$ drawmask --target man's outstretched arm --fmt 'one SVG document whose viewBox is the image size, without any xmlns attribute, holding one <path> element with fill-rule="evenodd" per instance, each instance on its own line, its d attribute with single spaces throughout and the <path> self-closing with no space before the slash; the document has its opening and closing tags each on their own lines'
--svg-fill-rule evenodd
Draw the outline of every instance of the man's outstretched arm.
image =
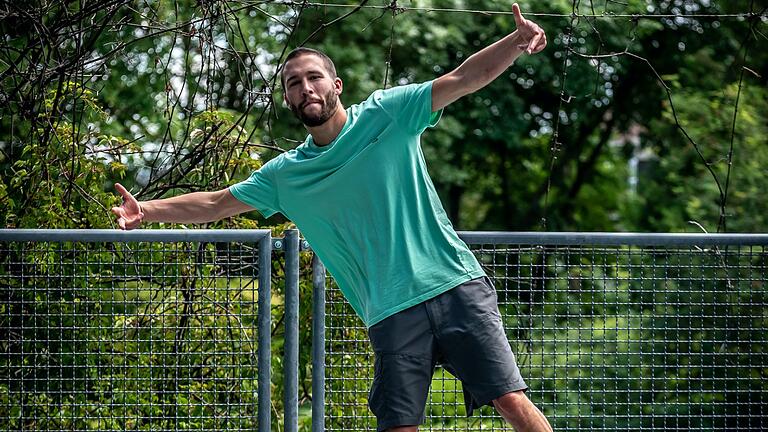
<svg viewBox="0 0 768 432">
<path fill-rule="evenodd" d="M 196 192 L 165 199 L 154 200 L 142 202 L 137 201 L 122 185 L 116 182 L 115 187 L 123 199 L 123 204 L 118 207 L 113 207 L 112 211 L 118 218 L 118 224 L 121 229 L 128 230 L 136 228 L 144 221 L 182 223 L 201 223 L 214 221 L 248 211 L 254 210 L 253 208 L 237 200 L 228 189 L 212 192 Z"/>
<path fill-rule="evenodd" d="M 456 69 L 440 77 L 433 83 L 432 92 L 432 112 L 443 108 L 461 97 L 481 89 L 499 76 L 505 70 L 523 53 L 534 54 L 544 49 L 546 45 L 546 37 L 543 30 L 535 23 L 524 19 L 516 2 L 512 7 L 516 24 L 516 30 L 504 38 L 472 55 Z"/>
</svg>

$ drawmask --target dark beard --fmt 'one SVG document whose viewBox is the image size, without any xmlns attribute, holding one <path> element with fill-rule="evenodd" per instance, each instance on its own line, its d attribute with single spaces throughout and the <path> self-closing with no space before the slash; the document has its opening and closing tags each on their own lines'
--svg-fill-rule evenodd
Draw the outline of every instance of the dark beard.
<svg viewBox="0 0 768 432">
<path fill-rule="evenodd" d="M 337 108 L 338 102 L 337 98 L 332 89 L 323 97 L 322 108 L 319 114 L 315 115 L 311 115 L 305 114 L 297 105 L 290 105 L 290 109 L 299 120 L 307 127 L 315 127 L 323 124 L 333 116 Z"/>
</svg>

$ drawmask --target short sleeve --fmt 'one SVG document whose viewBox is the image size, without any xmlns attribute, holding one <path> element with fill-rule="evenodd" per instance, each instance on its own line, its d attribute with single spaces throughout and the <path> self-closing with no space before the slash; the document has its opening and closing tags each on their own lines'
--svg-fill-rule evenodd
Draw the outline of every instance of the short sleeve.
<svg viewBox="0 0 768 432">
<path fill-rule="evenodd" d="M 274 159 L 256 171 L 247 179 L 230 187 L 229 190 L 236 199 L 256 209 L 265 217 L 269 217 L 280 211 L 279 208 L 277 184 L 275 180 L 275 173 L 278 160 Z"/>
<path fill-rule="evenodd" d="M 426 128 L 435 126 L 439 120 L 442 110 L 432 112 L 432 87 L 433 81 L 423 83 L 400 86 L 377 92 L 373 95 L 389 116 L 405 129 L 414 134 L 421 134 Z"/>
</svg>

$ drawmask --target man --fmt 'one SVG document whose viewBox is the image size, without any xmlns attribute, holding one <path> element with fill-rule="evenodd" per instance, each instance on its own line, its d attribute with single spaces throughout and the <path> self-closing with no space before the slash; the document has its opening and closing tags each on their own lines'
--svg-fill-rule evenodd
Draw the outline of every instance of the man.
<svg viewBox="0 0 768 432">
<path fill-rule="evenodd" d="M 344 87 L 330 58 L 318 51 L 299 47 L 287 56 L 282 74 L 285 102 L 310 132 L 304 144 L 268 162 L 245 181 L 219 192 L 198 192 L 172 198 L 139 203 L 119 184 L 114 185 L 125 200 L 121 207 L 112 208 L 122 229 L 134 229 L 143 221 L 194 223 L 213 221 L 257 208 L 266 218 L 280 211 L 297 225 L 336 280 L 348 301 L 366 324 L 375 354 L 375 373 L 369 401 L 380 431 L 415 431 L 424 420 L 426 397 L 437 362 L 462 381 L 468 413 L 488 403 L 519 431 L 552 431 L 548 421 L 523 393 L 528 388 L 521 377 L 503 329 L 493 287 L 468 247 L 459 239 L 446 216 L 427 173 L 419 141 L 422 131 L 436 124 L 443 108 L 456 100 L 489 84 L 523 53 L 534 54 L 545 48 L 547 39 L 539 26 L 523 18 L 517 3 L 512 7 L 518 30 L 470 57 L 459 68 L 430 82 L 376 91 L 366 101 L 345 109 L 338 100 Z"/>
</svg>

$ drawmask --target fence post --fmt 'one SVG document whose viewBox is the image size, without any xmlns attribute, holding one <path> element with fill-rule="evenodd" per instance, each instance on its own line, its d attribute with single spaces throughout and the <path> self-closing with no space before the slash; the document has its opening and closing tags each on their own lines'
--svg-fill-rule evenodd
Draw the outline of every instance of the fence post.
<svg viewBox="0 0 768 432">
<path fill-rule="evenodd" d="M 298 399 L 299 327 L 299 234 L 297 230 L 285 230 L 284 246 L 285 254 L 285 332 L 284 377 L 285 390 L 284 409 L 284 432 L 298 432 Z"/>
<path fill-rule="evenodd" d="M 272 256 L 272 243 L 271 234 L 267 233 L 259 240 L 259 274 L 258 297 L 258 360 L 258 423 L 260 432 L 269 432 L 271 427 L 271 394 L 270 390 L 271 382 L 271 282 Z"/>
<path fill-rule="evenodd" d="M 312 267 L 313 289 L 312 344 L 312 432 L 325 432 L 324 418 L 325 394 L 324 395 L 325 375 L 324 363 L 325 359 L 325 271 L 325 267 L 317 256 L 313 254 Z"/>
</svg>

